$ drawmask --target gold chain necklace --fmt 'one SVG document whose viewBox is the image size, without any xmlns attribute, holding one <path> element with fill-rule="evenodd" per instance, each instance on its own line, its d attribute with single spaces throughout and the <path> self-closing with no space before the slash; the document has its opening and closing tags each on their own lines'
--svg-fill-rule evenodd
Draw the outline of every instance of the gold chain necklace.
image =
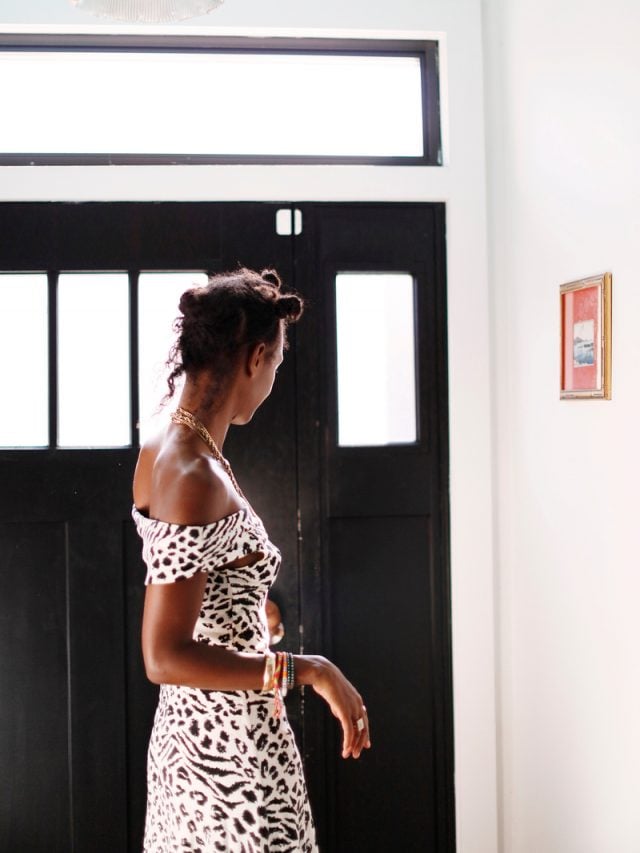
<svg viewBox="0 0 640 853">
<path fill-rule="evenodd" d="M 222 454 L 218 448 L 213 438 L 202 422 L 191 413 L 179 406 L 171 415 L 171 422 L 186 426 L 196 433 L 206 444 L 210 450 L 214 458 L 220 463 L 230 479 L 234 487 L 242 498 L 247 501 L 235 477 L 228 461 Z"/>
</svg>

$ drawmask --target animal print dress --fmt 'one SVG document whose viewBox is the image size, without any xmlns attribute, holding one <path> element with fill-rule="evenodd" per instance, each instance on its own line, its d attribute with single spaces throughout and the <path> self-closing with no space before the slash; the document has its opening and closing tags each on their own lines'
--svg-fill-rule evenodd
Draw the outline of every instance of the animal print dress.
<svg viewBox="0 0 640 853">
<path fill-rule="evenodd" d="M 162 684 L 148 751 L 147 785 L 148 791 L 144 853 L 172 853 L 176 851 L 242 853 L 275 853 L 279 851 L 318 851 L 299 754 L 284 710 L 279 719 L 273 717 L 273 698 L 258 691 L 218 691 Z M 132 514 L 143 543 L 143 557 L 147 566 L 146 583 L 167 584 L 191 577 L 198 571 L 208 572 L 202 606 L 194 631 L 194 640 L 243 652 L 264 653 L 269 647 L 264 601 L 280 566 L 280 552 L 270 541 L 261 520 L 249 509 L 242 509 L 217 522 L 204 525 L 181 525 L 147 518 L 134 507 Z M 251 566 L 229 568 L 227 564 L 256 551 L 263 555 Z"/>
</svg>

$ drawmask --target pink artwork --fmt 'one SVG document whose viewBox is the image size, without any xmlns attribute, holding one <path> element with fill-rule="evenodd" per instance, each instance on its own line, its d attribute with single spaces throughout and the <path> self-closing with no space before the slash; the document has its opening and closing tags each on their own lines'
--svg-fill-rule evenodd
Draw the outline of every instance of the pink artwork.
<svg viewBox="0 0 640 853">
<path fill-rule="evenodd" d="M 597 397 L 610 399 L 610 373 L 611 275 L 607 274 L 565 284 L 561 288 L 561 398 Z"/>
</svg>

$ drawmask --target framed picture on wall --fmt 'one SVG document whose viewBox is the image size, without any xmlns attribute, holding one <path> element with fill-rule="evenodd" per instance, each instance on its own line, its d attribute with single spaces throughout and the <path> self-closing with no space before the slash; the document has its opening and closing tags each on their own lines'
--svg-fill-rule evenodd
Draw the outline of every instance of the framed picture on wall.
<svg viewBox="0 0 640 853">
<path fill-rule="evenodd" d="M 560 311 L 561 323 L 560 346 L 560 399 L 598 398 L 611 400 L 611 301 L 612 279 L 611 272 L 563 284 L 560 288 Z"/>
</svg>

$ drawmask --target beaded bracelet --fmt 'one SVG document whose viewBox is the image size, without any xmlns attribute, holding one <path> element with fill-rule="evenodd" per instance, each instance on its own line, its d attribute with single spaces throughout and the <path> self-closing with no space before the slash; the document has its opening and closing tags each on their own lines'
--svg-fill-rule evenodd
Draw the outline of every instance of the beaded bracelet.
<svg viewBox="0 0 640 853">
<path fill-rule="evenodd" d="M 290 690 L 295 687 L 295 674 L 294 659 L 292 653 L 287 653 L 288 664 L 287 669 L 287 688 Z"/>
</svg>

